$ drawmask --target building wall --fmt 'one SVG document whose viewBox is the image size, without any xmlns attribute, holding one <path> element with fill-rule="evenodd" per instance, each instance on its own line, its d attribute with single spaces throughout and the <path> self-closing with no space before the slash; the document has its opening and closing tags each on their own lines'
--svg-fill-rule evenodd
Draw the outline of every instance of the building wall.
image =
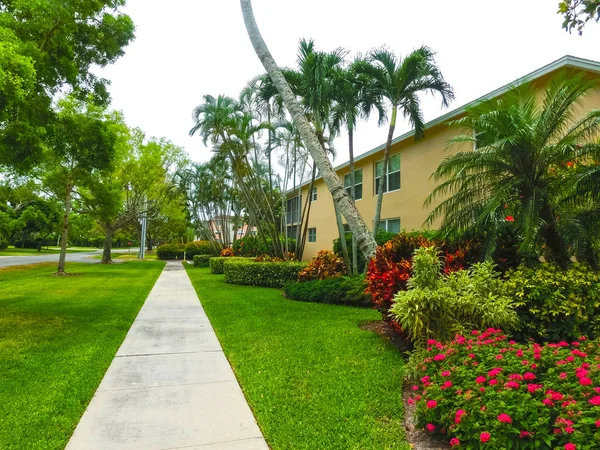
<svg viewBox="0 0 600 450">
<path fill-rule="evenodd" d="M 461 130 L 449 127 L 446 123 L 426 129 L 424 139 L 416 142 L 411 137 L 392 145 L 390 155 L 400 153 L 401 190 L 384 193 L 382 206 L 381 219 L 400 218 L 402 229 L 409 231 L 425 228 L 424 223 L 434 206 L 425 207 L 424 202 L 437 183 L 430 177 L 445 156 L 460 150 L 471 150 L 470 146 L 457 147 L 447 150 L 447 143 L 453 137 L 459 134 Z M 312 203 L 308 228 L 316 228 L 316 242 L 306 242 L 303 259 L 310 259 L 323 249 L 332 249 L 334 239 L 338 237 L 332 198 L 323 180 L 319 179 L 314 183 L 317 190 L 317 200 Z M 355 162 L 355 169 L 363 169 L 363 198 L 356 201 L 356 206 L 367 225 L 372 231 L 376 202 L 374 179 L 375 162 L 383 159 L 383 150 Z M 580 117 L 592 109 L 600 108 L 600 87 L 588 95 L 578 113 Z M 541 95 L 550 75 L 535 80 Z M 349 172 L 348 166 L 337 171 L 343 183 L 343 176 Z M 308 194 L 308 185 L 302 188 L 302 200 L 306 199 Z M 431 228 L 439 226 L 440 220 L 436 220 Z M 381 128 L 381 135 L 385 135 L 387 128 Z"/>
</svg>

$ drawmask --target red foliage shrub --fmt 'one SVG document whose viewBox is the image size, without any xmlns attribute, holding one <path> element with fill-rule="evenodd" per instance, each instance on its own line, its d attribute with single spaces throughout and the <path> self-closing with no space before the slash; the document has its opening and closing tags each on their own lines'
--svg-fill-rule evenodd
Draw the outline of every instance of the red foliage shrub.
<svg viewBox="0 0 600 450">
<path fill-rule="evenodd" d="M 449 250 L 445 243 L 429 239 L 422 235 L 413 233 L 401 233 L 383 245 L 377 248 L 375 257 L 369 263 L 367 274 L 367 288 L 365 292 L 371 295 L 374 308 L 380 311 L 384 319 L 392 324 L 396 330 L 401 329 L 389 315 L 389 309 L 391 308 L 393 299 L 396 293 L 406 289 L 406 283 L 410 277 L 412 266 L 412 256 L 415 249 L 425 246 L 436 246 L 444 253 L 445 257 L 444 273 L 447 274 L 465 268 L 466 255 L 468 251 L 459 249 L 454 251 Z"/>
<path fill-rule="evenodd" d="M 234 253 L 232 249 L 230 248 L 223 248 L 225 249 L 221 250 L 220 255 L 222 257 L 233 257 L 234 255 Z"/>
<path fill-rule="evenodd" d="M 330 251 L 322 250 L 313 259 L 306 268 L 301 271 L 298 277 L 298 281 L 303 282 L 303 281 L 320 280 L 338 276 L 342 276 L 346 274 L 346 268 L 343 260 L 336 254 Z"/>
</svg>

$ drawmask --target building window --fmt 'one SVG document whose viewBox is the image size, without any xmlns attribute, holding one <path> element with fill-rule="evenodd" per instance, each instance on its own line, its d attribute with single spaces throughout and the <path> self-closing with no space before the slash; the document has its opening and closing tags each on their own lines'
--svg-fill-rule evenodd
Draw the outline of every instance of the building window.
<svg viewBox="0 0 600 450">
<path fill-rule="evenodd" d="M 315 187 L 313 187 L 311 197 L 311 202 L 313 202 L 317 200 L 317 188 Z"/>
<path fill-rule="evenodd" d="M 292 225 L 294 226 L 287 226 L 287 236 L 288 238 L 297 239 L 298 226 L 296 225 Z"/>
<path fill-rule="evenodd" d="M 309 228 L 308 231 L 308 241 L 311 242 L 316 242 L 316 228 Z"/>
<path fill-rule="evenodd" d="M 363 173 L 362 169 L 354 170 L 355 186 L 355 200 L 359 200 L 362 199 L 363 187 Z M 349 195 L 351 195 L 351 178 L 349 173 L 344 175 L 344 186 Z"/>
<path fill-rule="evenodd" d="M 379 230 L 384 231 L 386 231 L 392 233 L 400 233 L 401 228 L 400 227 L 400 221 L 399 217 L 394 219 L 385 219 L 380 221 Z"/>
<path fill-rule="evenodd" d="M 384 193 L 392 191 L 399 190 L 401 185 L 400 170 L 400 154 L 390 156 L 388 163 L 387 173 L 384 179 Z M 378 195 L 379 191 L 379 185 L 383 170 L 383 161 L 378 161 L 375 165 L 375 195 Z"/>
<path fill-rule="evenodd" d="M 287 200 L 286 205 L 286 223 L 289 225 L 301 222 L 300 221 L 301 201 L 301 196 L 297 196 Z"/>
</svg>

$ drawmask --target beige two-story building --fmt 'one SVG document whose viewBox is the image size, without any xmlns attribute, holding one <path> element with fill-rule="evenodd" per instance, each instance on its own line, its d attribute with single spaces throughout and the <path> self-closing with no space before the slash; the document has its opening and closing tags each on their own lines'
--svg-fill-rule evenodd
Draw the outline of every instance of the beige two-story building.
<svg viewBox="0 0 600 450">
<path fill-rule="evenodd" d="M 516 84 L 512 82 L 464 106 L 447 113 L 426 124 L 425 138 L 415 142 L 413 130 L 393 139 L 390 155 L 381 214 L 381 228 L 391 232 L 422 229 L 431 209 L 424 206 L 425 200 L 435 187 L 435 181 L 430 177 L 444 157 L 448 155 L 447 144 L 451 138 L 461 133 L 460 129 L 449 127 L 448 123 L 464 115 L 467 108 L 481 101 L 500 97 Z M 303 256 L 305 260 L 314 257 L 319 250 L 332 249 L 332 242 L 338 235 L 332 198 L 323 180 L 317 177 L 312 192 L 308 192 L 310 183 L 304 183 L 299 198 L 296 192 L 288 192 L 287 213 L 288 234 L 294 230 L 301 218 L 300 208 L 309 196 L 312 202 L 308 223 L 308 236 Z M 382 162 L 385 143 L 355 158 L 356 207 L 371 230 L 376 204 L 379 177 L 382 175 Z M 600 81 L 600 63 L 571 56 L 566 56 L 523 77 L 517 82 L 532 81 L 541 95 L 549 80 L 560 71 L 581 72 Z M 581 115 L 600 107 L 600 86 L 587 95 L 580 110 Z M 349 192 L 350 188 L 349 162 L 337 166 L 335 170 Z"/>
</svg>

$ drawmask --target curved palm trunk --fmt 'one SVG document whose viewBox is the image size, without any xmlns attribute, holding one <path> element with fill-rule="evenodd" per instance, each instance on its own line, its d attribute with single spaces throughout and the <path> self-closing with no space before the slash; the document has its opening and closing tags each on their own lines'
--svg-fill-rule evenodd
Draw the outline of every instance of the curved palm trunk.
<svg viewBox="0 0 600 450">
<path fill-rule="evenodd" d="M 353 204 L 351 199 L 343 187 L 324 151 L 322 149 L 306 118 L 302 109 L 269 51 L 258 29 L 252 10 L 251 0 L 240 0 L 241 7 L 248 35 L 257 55 L 262 63 L 281 96 L 286 107 L 290 113 L 297 128 L 320 172 L 322 177 L 341 213 L 345 216 L 351 230 L 356 237 L 358 246 L 368 260 L 375 254 L 376 244 L 365 223 Z"/>
<path fill-rule="evenodd" d="M 351 190 L 350 194 L 352 199 L 353 204 L 356 205 L 355 175 L 354 155 L 353 142 L 353 127 L 349 122 L 348 128 L 349 150 L 349 163 Z M 358 273 L 358 248 L 355 236 L 352 233 L 352 274 L 357 275 Z"/>
<path fill-rule="evenodd" d="M 381 212 L 383 196 L 383 192 L 386 178 L 390 152 L 396 122 L 397 112 L 397 107 L 393 105 L 392 113 L 384 155 L 382 173 L 378 187 L 378 193 L 375 214 L 374 219 L 373 238 L 377 236 L 381 218 Z"/>
</svg>

